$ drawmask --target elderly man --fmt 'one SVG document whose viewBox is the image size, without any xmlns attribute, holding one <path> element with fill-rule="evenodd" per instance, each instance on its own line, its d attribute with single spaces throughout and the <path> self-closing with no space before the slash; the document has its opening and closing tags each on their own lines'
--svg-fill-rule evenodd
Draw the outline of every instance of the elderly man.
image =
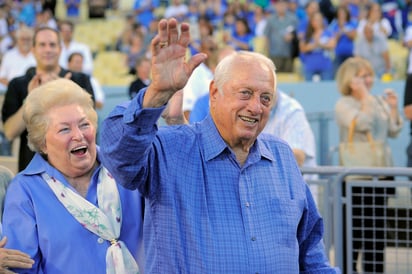
<svg viewBox="0 0 412 274">
<path fill-rule="evenodd" d="M 182 23 L 179 30 L 175 18 L 159 21 L 158 34 L 151 43 L 153 82 L 128 103 L 118 106 L 104 122 L 102 130 L 102 160 L 120 184 L 129 188 L 137 188 L 145 198 L 144 235 L 146 262 L 145 273 L 338 273 L 328 263 L 322 242 L 323 224 L 308 187 L 303 180 L 290 147 L 284 142 L 271 135 L 259 135 L 266 123 L 276 98 L 276 82 L 275 67 L 271 60 L 258 53 L 248 52 L 236 52 L 224 58 L 217 67 L 209 89 L 210 99 L 210 114 L 201 123 L 157 128 L 156 122 L 171 97 L 185 85 L 192 72 L 207 56 L 203 53 L 196 54 L 186 61 L 186 52 L 190 39 L 188 24 Z"/>
</svg>

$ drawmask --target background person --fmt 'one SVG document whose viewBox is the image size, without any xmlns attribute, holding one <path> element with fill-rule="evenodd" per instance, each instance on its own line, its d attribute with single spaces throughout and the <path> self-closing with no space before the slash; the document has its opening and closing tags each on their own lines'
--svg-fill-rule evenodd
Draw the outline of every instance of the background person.
<svg viewBox="0 0 412 274">
<path fill-rule="evenodd" d="M 9 142 L 20 137 L 20 142 L 18 162 L 18 171 L 23 170 L 31 160 L 34 154 L 27 146 L 27 134 L 25 124 L 22 117 L 22 105 L 27 95 L 35 88 L 49 81 L 61 77 L 65 77 L 69 78 L 78 84 L 94 97 L 92 88 L 89 77 L 85 74 L 81 73 L 70 72 L 60 67 L 58 62 L 61 51 L 61 46 L 60 37 L 58 31 L 51 28 L 46 27 L 38 29 L 35 33 L 32 50 L 34 56 L 36 60 L 36 67 L 28 69 L 25 75 L 12 79 L 8 86 L 2 108 L 2 118 L 4 126 L 4 133 Z"/>
<path fill-rule="evenodd" d="M 210 85 L 210 115 L 198 124 L 157 128 L 156 123 L 169 99 L 185 85 L 194 69 L 207 57 L 201 52 L 186 61 L 185 56 L 190 41 L 189 24 L 183 22 L 178 30 L 177 21 L 173 18 L 168 20 L 164 19 L 159 22 L 158 35 L 152 40 L 152 83 L 127 104 L 117 107 L 103 123 L 102 134 L 102 159 L 119 183 L 129 188 L 137 188 L 147 200 L 144 221 L 144 236 L 147 273 L 189 272 L 194 273 L 240 273 L 244 272 L 291 273 L 305 272 L 338 273 L 328 263 L 322 242 L 323 223 L 308 187 L 303 180 L 291 150 L 286 143 L 270 135 L 259 136 L 267 121 L 270 110 L 276 99 L 276 76 L 273 62 L 261 54 L 243 51 L 227 56 L 216 67 L 214 79 Z"/>
<path fill-rule="evenodd" d="M 6 91 L 9 81 L 16 77 L 21 76 L 25 74 L 27 69 L 31 67 L 36 65 L 36 61 L 31 51 L 32 48 L 34 31 L 30 28 L 25 26 L 21 26 L 16 32 L 16 46 L 6 52 L 1 59 L 0 72 L 0 82 L 4 87 Z"/>
<path fill-rule="evenodd" d="M 150 60 L 146 57 L 141 57 L 143 58 L 138 59 L 135 66 L 136 70 L 136 79 L 130 83 L 128 91 L 129 97 L 131 99 L 133 99 L 136 95 L 142 88 L 146 87 L 150 84 L 151 78 L 151 64 Z"/>
<path fill-rule="evenodd" d="M 316 144 L 313 132 L 302 106 L 298 101 L 278 89 L 277 101 L 271 111 L 270 116 L 263 132 L 273 135 L 287 142 L 292 150 L 299 167 L 317 167 L 316 156 Z M 312 194 L 315 198 L 315 202 L 317 202 L 319 198 L 319 190 L 317 185 L 310 185 L 310 187 Z M 305 181 L 317 179 L 317 174 L 304 174 Z"/>
<path fill-rule="evenodd" d="M 59 61 L 60 66 L 67 69 L 68 58 L 72 52 L 79 52 L 82 54 L 84 63 L 83 64 L 83 68 L 82 72 L 92 76 L 93 70 L 93 58 L 92 53 L 90 47 L 86 44 L 78 42 L 73 39 L 74 31 L 75 26 L 74 23 L 68 20 L 64 20 L 59 22 L 59 29 L 61 36 L 61 51 Z"/>
<path fill-rule="evenodd" d="M 103 108 L 104 103 L 105 99 L 105 94 L 100 84 L 96 78 L 92 76 L 90 76 L 90 82 L 92 86 L 94 94 L 95 104 L 96 109 L 100 109 Z M 73 53 L 69 55 L 68 62 L 68 70 L 72 71 L 73 72 L 80 72 L 80 74 L 83 70 L 84 59 L 82 54 L 78 52 L 73 52 Z"/>
<path fill-rule="evenodd" d="M 392 166 L 392 156 L 387 141 L 388 137 L 395 138 L 402 129 L 403 122 L 398 110 L 398 102 L 396 92 L 386 89 L 384 98 L 370 94 L 370 89 L 373 83 L 374 73 L 370 64 L 364 59 L 357 57 L 351 57 L 342 64 L 337 73 L 337 85 L 342 96 L 337 102 L 335 108 L 336 121 L 339 127 L 340 142 L 347 142 L 349 127 L 353 119 L 357 119 L 353 137 L 353 141 L 368 141 L 365 133 L 370 132 L 375 140 L 383 142 L 386 146 L 385 155 L 387 166 Z M 363 270 L 368 273 L 384 273 L 385 225 L 385 211 L 388 194 L 394 194 L 394 188 L 370 187 L 353 187 L 352 192 L 352 213 L 353 217 L 352 222 L 353 248 L 352 271 L 357 271 L 356 267 L 359 253 L 362 252 L 362 260 Z M 344 249 L 344 258 L 347 253 Z M 346 258 L 343 263 L 346 267 Z"/>
<path fill-rule="evenodd" d="M 19 250 L 28 254 L 34 261 L 33 267 L 24 273 L 138 273 L 136 261 L 139 252 L 142 218 L 142 201 L 138 192 L 131 192 L 118 185 L 100 162 L 98 149 L 96 145 L 97 114 L 93 107 L 91 96 L 78 85 L 67 79 L 59 79 L 44 84 L 30 92 L 23 107 L 23 118 L 27 126 L 29 146 L 36 154 L 28 166 L 13 179 L 6 194 L 3 224 L 4 234 L 8 239 L 6 248 Z"/>
<path fill-rule="evenodd" d="M 310 17 L 304 37 L 300 40 L 299 45 L 304 73 L 304 77 L 306 81 L 312 81 L 317 74 L 321 80 L 332 80 L 334 75 L 333 70 L 333 65 L 331 53 L 335 48 L 336 44 L 336 40 L 333 34 L 325 25 L 323 15 L 319 12 L 315 12 Z"/>
</svg>

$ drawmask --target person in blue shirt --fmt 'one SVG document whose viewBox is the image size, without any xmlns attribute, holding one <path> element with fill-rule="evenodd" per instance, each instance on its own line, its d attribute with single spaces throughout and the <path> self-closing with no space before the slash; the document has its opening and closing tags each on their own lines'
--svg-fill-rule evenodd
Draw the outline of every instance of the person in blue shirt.
<svg viewBox="0 0 412 274">
<path fill-rule="evenodd" d="M 160 1 L 158 0 L 135 0 L 133 4 L 133 12 L 135 16 L 135 21 L 140 24 L 144 26 L 147 31 L 150 27 L 150 22 L 155 19 L 155 10 L 160 7 Z"/>
<path fill-rule="evenodd" d="M 322 80 L 333 80 L 333 66 L 331 52 L 335 49 L 336 43 L 336 39 L 332 32 L 324 25 L 324 20 L 323 15 L 319 12 L 315 12 L 310 18 L 308 26 L 304 38 L 299 40 L 299 48 L 301 55 L 302 64 L 303 64 L 304 77 L 306 81 L 311 81 L 317 78 L 313 77 L 316 75 Z"/>
<path fill-rule="evenodd" d="M 309 189 L 303 179 L 290 147 L 283 141 L 271 135 L 260 134 L 268 119 L 272 107 L 276 100 L 276 77 L 274 63 L 262 54 L 248 51 L 238 51 L 224 58 L 216 68 L 214 78 L 210 85 L 210 114 L 200 123 L 163 127 L 157 127 L 156 122 L 172 96 L 183 88 L 194 69 L 208 57 L 203 52 L 185 59 L 190 37 L 190 27 L 186 22 L 179 25 L 175 18 L 159 21 L 158 34 L 151 43 L 153 81 L 132 100 L 117 106 L 103 122 L 101 155 L 103 163 L 121 185 L 131 189 L 137 189 L 146 198 L 143 233 L 145 256 L 144 273 L 340 273 L 328 263 L 323 244 L 323 223 Z"/>
<path fill-rule="evenodd" d="M 354 49 L 354 41 L 357 35 L 357 23 L 351 19 L 350 11 L 345 5 L 341 5 L 337 7 L 336 18 L 330 23 L 329 28 L 334 34 L 336 39 L 336 43 L 334 60 L 334 71 L 336 72 L 340 65 L 348 58 L 353 57 Z"/>
<path fill-rule="evenodd" d="M 249 24 L 246 18 L 238 17 L 235 20 L 235 22 L 234 29 L 232 33 L 225 33 L 223 37 L 223 41 L 237 50 L 246 50 L 253 51 L 254 49 L 253 45 L 253 41 L 255 37 L 253 31 L 250 29 Z"/>
<path fill-rule="evenodd" d="M 27 254 L 34 260 L 33 266 L 26 270 L 10 268 L 13 273 L 135 273 L 139 271 L 136 261 L 143 257 L 141 239 L 143 211 L 143 201 L 139 193 L 130 191 L 117 184 L 111 175 L 101 163 L 99 157 L 99 149 L 96 144 L 97 114 L 93 107 L 91 96 L 71 80 L 61 78 L 46 83 L 31 91 L 25 101 L 22 112 L 28 133 L 28 145 L 36 154 L 27 167 L 15 176 L 9 186 L 6 194 L 3 218 L 3 231 L 8 240 L 4 248 L 18 250 Z"/>
<path fill-rule="evenodd" d="M 18 250 L 4 248 L 7 242 L 7 237 L 2 237 L 2 225 L 0 221 L 0 272 L 0 273 L 5 274 L 11 273 L 8 268 L 13 268 L 30 269 L 34 262 L 29 255 L 22 252 Z M 2 219 L 3 208 L 4 200 L 5 195 L 10 182 L 14 176 L 14 174 L 11 170 L 4 166 L 0 166 L 0 220 Z"/>
</svg>

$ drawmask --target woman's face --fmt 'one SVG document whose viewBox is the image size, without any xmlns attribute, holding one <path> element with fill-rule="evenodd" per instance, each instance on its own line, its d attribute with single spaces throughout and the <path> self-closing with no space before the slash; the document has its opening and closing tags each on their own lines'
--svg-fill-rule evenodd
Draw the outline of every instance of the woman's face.
<svg viewBox="0 0 412 274">
<path fill-rule="evenodd" d="M 323 27 L 323 18 L 321 14 L 319 13 L 315 13 L 317 14 L 314 14 L 311 20 L 311 24 L 314 30 L 315 29 L 322 29 Z"/>
<path fill-rule="evenodd" d="M 96 145 L 95 140 L 96 134 L 96 130 L 94 126 L 87 116 L 83 108 L 76 104 L 69 104 L 71 105 L 59 106 L 54 107 L 48 111 L 47 116 L 49 120 L 49 126 L 46 133 L 45 140 L 45 145 L 42 151 L 47 155 L 49 163 L 65 175 L 69 177 L 78 177 L 83 175 L 90 171 L 94 166 L 96 162 Z"/>
<path fill-rule="evenodd" d="M 365 68 L 361 68 L 363 69 L 360 69 L 357 75 L 357 77 L 362 78 L 364 81 L 365 85 L 369 92 L 371 90 L 374 83 L 374 79 L 373 74 L 370 72 L 371 71 Z"/>
</svg>

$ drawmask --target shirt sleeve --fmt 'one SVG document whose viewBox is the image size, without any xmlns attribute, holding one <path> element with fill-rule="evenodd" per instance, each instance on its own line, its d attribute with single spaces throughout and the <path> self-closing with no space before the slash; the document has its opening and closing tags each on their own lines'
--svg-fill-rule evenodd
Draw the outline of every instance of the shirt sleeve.
<svg viewBox="0 0 412 274">
<path fill-rule="evenodd" d="M 34 211 L 30 196 L 28 192 L 21 183 L 17 182 L 18 179 L 13 182 L 10 185 L 7 192 L 5 202 L 5 208 L 3 216 L 3 228 L 4 236 L 7 236 L 8 240 L 5 248 L 16 249 L 28 254 L 35 262 L 30 270 L 25 271 L 24 273 L 42 273 L 40 264 L 41 258 L 39 244 L 39 240 L 37 234 L 37 225 Z"/>
<path fill-rule="evenodd" d="M 151 148 L 156 136 L 158 130 L 157 121 L 165 107 L 142 109 L 142 103 L 146 90 L 142 90 L 135 98 L 116 107 L 102 123 L 101 138 L 101 158 L 103 163 L 121 185 L 132 190 L 138 188 L 143 195 L 142 187 L 148 175 L 148 164 L 151 153 Z"/>
<path fill-rule="evenodd" d="M 336 273 L 341 273 L 339 269 L 331 267 L 325 252 L 325 248 L 323 242 L 323 219 L 320 217 L 308 186 L 306 186 L 307 208 L 302 217 L 299 227 L 298 237 L 300 249 L 299 255 L 300 273 L 310 274 L 321 273 L 329 274 Z"/>
<path fill-rule="evenodd" d="M 280 133 L 279 137 L 284 140 L 290 145 L 292 149 L 299 149 L 305 152 L 306 157 L 315 157 L 315 145 L 314 136 L 312 130 L 304 112 L 302 109 L 296 109 L 294 112 L 289 114 L 284 122 L 285 127 Z M 302 138 L 303 135 L 306 138 Z"/>
<path fill-rule="evenodd" d="M 16 113 L 22 105 L 23 103 L 24 98 L 26 97 L 26 93 L 23 92 L 27 90 L 28 89 L 23 89 L 23 84 L 19 84 L 20 78 L 14 78 L 9 84 L 6 92 L 2 109 L 2 119 L 3 123 L 7 121 L 10 117 Z"/>
</svg>

